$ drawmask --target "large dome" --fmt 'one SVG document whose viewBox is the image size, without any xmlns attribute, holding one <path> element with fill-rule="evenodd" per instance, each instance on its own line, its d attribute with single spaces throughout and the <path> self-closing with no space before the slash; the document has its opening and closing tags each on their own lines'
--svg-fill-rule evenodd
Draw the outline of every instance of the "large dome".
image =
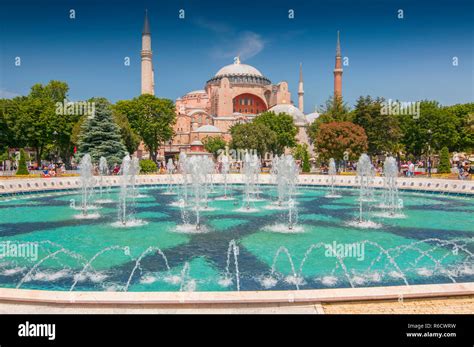
<svg viewBox="0 0 474 347">
<path fill-rule="evenodd" d="M 236 63 L 222 67 L 216 74 L 215 77 L 223 76 L 244 75 L 256 76 L 263 77 L 262 73 L 254 67 L 246 64 Z"/>
<path fill-rule="evenodd" d="M 227 65 L 223 67 L 216 73 L 214 77 L 210 79 L 207 83 L 216 84 L 220 83 L 223 78 L 228 78 L 231 84 L 263 85 L 270 85 L 271 81 L 267 78 L 257 69 L 253 66 L 241 63 L 239 58 L 237 56 L 233 64 Z"/>
</svg>

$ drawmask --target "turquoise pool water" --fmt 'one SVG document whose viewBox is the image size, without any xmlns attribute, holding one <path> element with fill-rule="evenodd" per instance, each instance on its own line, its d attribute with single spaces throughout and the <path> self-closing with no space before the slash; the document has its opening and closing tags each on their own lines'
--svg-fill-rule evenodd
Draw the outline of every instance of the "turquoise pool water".
<svg viewBox="0 0 474 347">
<path fill-rule="evenodd" d="M 403 190 L 400 195 L 404 203 L 403 215 L 398 218 L 385 218 L 376 200 L 371 211 L 372 219 L 379 227 L 366 229 L 349 225 L 358 215 L 358 189 L 340 189 L 342 198 L 326 198 L 327 188 L 299 187 L 297 196 L 298 226 L 293 232 L 286 228 L 287 210 L 275 208 L 276 192 L 273 186 L 261 186 L 260 201 L 253 202 L 254 212 L 247 213 L 240 211 L 242 195 L 241 187 L 235 185 L 232 190 L 236 200 L 221 200 L 223 189 L 218 186 L 210 196 L 209 209 L 202 211 L 203 233 L 185 233 L 181 227 L 182 211 L 176 203 L 177 195 L 166 194 L 166 187 L 140 187 L 140 197 L 136 199 L 135 217 L 145 223 L 134 227 L 121 228 L 114 225 L 117 219 L 117 190 L 110 191 L 106 197 L 113 201 L 99 205 L 97 219 L 77 219 L 78 210 L 71 208 L 71 199 L 80 202 L 79 193 L 71 191 L 0 197 L 0 287 L 54 290 L 147 291 L 178 291 L 273 290 L 448 283 L 474 281 L 474 268 L 472 255 L 474 251 L 473 222 L 474 203 L 472 197 L 409 192 Z M 381 192 L 376 192 L 376 199 L 380 199 Z M 234 242 L 239 252 L 234 252 Z"/>
</svg>

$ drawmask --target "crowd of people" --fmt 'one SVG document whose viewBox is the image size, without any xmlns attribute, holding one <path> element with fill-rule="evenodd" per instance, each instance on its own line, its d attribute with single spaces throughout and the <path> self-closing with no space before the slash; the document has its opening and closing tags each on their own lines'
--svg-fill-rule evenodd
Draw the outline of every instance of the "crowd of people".
<svg viewBox="0 0 474 347">
<path fill-rule="evenodd" d="M 420 175 L 431 177 L 433 164 L 431 159 L 414 161 L 408 160 L 399 161 L 399 176 L 412 177 Z M 56 163 L 52 162 L 48 164 L 46 163 L 39 165 L 31 163 L 28 168 L 31 171 L 40 171 L 41 177 L 55 177 L 60 176 L 66 173 L 66 165 L 60 162 Z M 474 169 L 474 167 L 468 159 L 460 160 L 451 159 L 452 173 L 457 175 L 459 179 L 464 180 L 471 179 Z M 349 161 L 341 162 L 337 164 L 338 172 L 357 172 L 357 161 Z M 377 175 L 383 175 L 383 165 L 384 161 L 380 159 L 375 159 L 372 164 Z M 157 174 L 163 174 L 168 173 L 166 160 L 157 161 Z M 15 161 L 10 161 L 8 165 L 2 164 L 1 171 L 15 172 L 17 168 Z M 323 163 L 317 168 L 311 171 L 322 174 L 326 174 L 329 172 L 327 163 Z M 231 162 L 230 172 L 240 172 L 242 167 L 242 162 Z M 262 172 L 269 172 L 272 165 L 271 161 L 262 161 Z M 115 163 L 109 173 L 110 175 L 120 175 L 120 165 Z M 215 173 L 222 173 L 222 163 L 218 160 L 215 161 Z M 77 171 L 78 167 L 73 165 L 72 172 Z M 173 161 L 174 166 L 178 168 L 178 161 Z M 296 163 L 301 167 L 302 165 L 301 160 Z"/>
</svg>

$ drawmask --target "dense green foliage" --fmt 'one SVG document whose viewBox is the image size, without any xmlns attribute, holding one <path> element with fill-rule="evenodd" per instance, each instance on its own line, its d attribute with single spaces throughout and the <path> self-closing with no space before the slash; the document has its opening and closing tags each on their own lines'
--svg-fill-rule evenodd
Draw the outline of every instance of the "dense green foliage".
<svg viewBox="0 0 474 347">
<path fill-rule="evenodd" d="M 157 167 L 156 163 L 152 160 L 144 159 L 146 160 L 140 160 L 139 164 L 140 166 L 140 172 L 143 173 L 153 173 L 157 171 Z"/>
<path fill-rule="evenodd" d="M 305 173 L 309 173 L 311 169 L 310 162 L 309 163 L 310 155 L 308 149 L 308 145 L 304 143 L 302 144 L 297 144 L 295 148 L 293 149 L 292 153 L 293 157 L 297 160 L 301 160 L 302 164 L 302 171 Z"/>
<path fill-rule="evenodd" d="M 206 151 L 213 154 L 216 159 L 221 151 L 224 150 L 227 144 L 225 140 L 222 137 L 218 136 L 206 136 L 202 141 L 203 144 Z"/>
<path fill-rule="evenodd" d="M 449 151 L 447 147 L 443 147 L 440 153 L 440 160 L 438 168 L 438 173 L 450 173 L 451 171 L 451 167 L 449 155 Z"/>
<path fill-rule="evenodd" d="M 166 99 L 162 99 L 149 94 L 145 94 L 130 100 L 118 101 L 114 107 L 114 111 L 120 114 L 125 115 L 129 122 L 131 127 L 135 133 L 139 135 L 150 153 L 151 159 L 156 162 L 157 158 L 157 151 L 161 145 L 172 139 L 173 135 L 173 126 L 176 120 L 175 109 L 174 103 L 170 100 Z"/>
<path fill-rule="evenodd" d="M 230 131 L 232 136 L 230 147 L 234 149 L 252 149 L 257 151 L 260 156 L 263 156 L 266 152 L 271 152 L 274 147 L 277 140 L 277 136 L 274 131 L 273 131 L 265 125 L 260 123 L 249 123 L 245 124 L 237 124 L 231 127 Z"/>
<path fill-rule="evenodd" d="M 158 98 L 151 95 L 142 95 L 131 100 L 123 100 L 106 107 L 98 117 L 105 117 L 105 124 L 89 124 L 89 115 L 79 112 L 59 112 L 62 106 L 78 104 L 68 101 L 69 86 L 64 82 L 53 80 L 46 84 L 34 84 L 28 95 L 7 99 L 0 99 L 0 153 L 6 152 L 8 148 L 31 148 L 36 154 L 32 160 L 61 158 L 69 167 L 75 146 L 80 150 L 80 155 L 87 151 L 92 150 L 98 140 L 102 147 L 92 154 L 94 159 L 101 153 L 105 153 L 109 160 L 118 161 L 125 151 L 133 154 L 142 140 L 155 162 L 158 149 L 172 139 L 175 120 L 175 106 L 171 100 Z M 401 158 L 418 159 L 430 154 L 439 153 L 445 146 L 449 152 L 471 152 L 474 148 L 474 103 L 458 104 L 450 106 L 442 106 L 438 102 L 426 100 L 419 102 L 416 114 L 399 112 L 385 112 L 386 99 L 361 96 L 352 110 L 339 98 L 329 98 L 320 109 L 320 115 L 307 129 L 308 134 L 315 146 L 316 156 L 325 157 L 330 153 L 335 153 L 334 158 L 339 159 L 346 153 L 352 158 L 363 148 L 371 155 L 390 154 Z M 297 146 L 296 136 L 298 131 L 290 115 L 264 112 L 247 124 L 235 124 L 230 131 L 233 139 L 229 146 L 236 149 L 256 149 L 261 156 L 268 152 L 281 155 L 287 149 Z M 222 138 L 204 139 L 206 150 L 214 154 L 225 147 L 225 142 Z M 87 101 L 101 100 L 99 108 L 108 103 L 105 99 L 92 99 Z M 83 131 L 88 127 L 92 127 L 93 132 L 88 134 Z M 303 150 L 300 159 L 304 163 Z"/>
<path fill-rule="evenodd" d="M 78 149 L 77 156 L 80 158 L 87 153 L 90 154 L 92 161 L 98 163 L 101 156 L 106 158 L 108 163 L 113 164 L 120 163 L 126 154 L 126 149 L 124 144 L 123 144 L 119 126 L 115 122 L 110 104 L 105 98 L 95 98 L 90 100 L 95 103 L 95 114 L 86 118 L 82 125 L 79 137 Z"/>
<path fill-rule="evenodd" d="M 397 145 L 401 137 L 401 133 L 398 118 L 391 115 L 381 112 L 382 104 L 385 100 L 382 98 L 378 98 L 374 100 L 369 96 L 359 98 L 355 107 L 353 122 L 363 128 L 366 132 L 368 143 L 368 151 L 369 155 L 384 154 L 388 153 L 394 155 L 398 148 Z"/>
<path fill-rule="evenodd" d="M 28 166 L 27 168 L 26 159 L 26 155 L 24 149 L 21 149 L 20 151 L 20 155 L 18 167 L 16 174 L 17 175 L 29 175 Z"/>
<path fill-rule="evenodd" d="M 294 124 L 293 117 L 287 114 L 283 113 L 277 115 L 273 112 L 263 112 L 256 117 L 252 123 L 265 125 L 268 128 L 275 133 L 276 138 L 274 142 L 270 146 L 271 150 L 274 154 L 279 155 L 283 154 L 285 148 L 291 148 L 296 146 L 296 137 L 298 130 Z"/>
</svg>

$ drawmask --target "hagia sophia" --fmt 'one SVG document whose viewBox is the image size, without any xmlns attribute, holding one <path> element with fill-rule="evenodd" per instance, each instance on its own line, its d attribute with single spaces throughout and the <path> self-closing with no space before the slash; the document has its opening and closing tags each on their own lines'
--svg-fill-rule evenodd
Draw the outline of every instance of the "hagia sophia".
<svg viewBox="0 0 474 347">
<path fill-rule="evenodd" d="M 173 156 L 182 152 L 191 152 L 202 151 L 202 140 L 209 136 L 220 136 L 227 141 L 231 140 L 230 129 L 234 124 L 252 121 L 259 114 L 265 111 L 271 111 L 277 114 L 285 113 L 291 115 L 298 130 L 297 140 L 311 145 L 305 129 L 320 115 L 316 112 L 304 115 L 304 88 L 302 64 L 299 69 L 298 102 L 297 107 L 293 104 L 287 81 L 281 81 L 275 84 L 255 67 L 242 63 L 240 57 L 236 57 L 232 64 L 224 66 L 204 84 L 204 89 L 192 91 L 187 93 L 175 101 L 177 118 L 174 128 L 175 135 L 172 141 L 162 147 L 159 154 L 163 158 Z M 141 65 L 141 94 L 154 94 L 154 74 L 152 58 L 150 23 L 146 12 L 142 36 Z M 339 32 L 337 32 L 336 59 L 334 74 L 334 95 L 342 96 L 342 68 Z"/>
</svg>

